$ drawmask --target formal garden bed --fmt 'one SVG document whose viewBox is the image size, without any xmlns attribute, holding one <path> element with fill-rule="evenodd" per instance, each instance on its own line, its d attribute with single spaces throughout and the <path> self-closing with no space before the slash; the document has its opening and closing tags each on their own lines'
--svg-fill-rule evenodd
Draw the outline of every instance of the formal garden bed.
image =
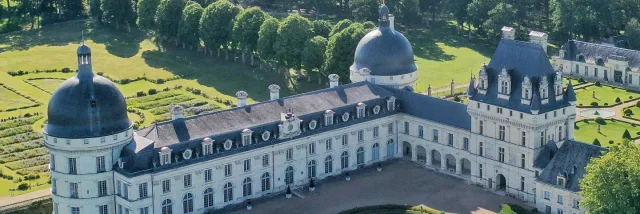
<svg viewBox="0 0 640 214">
<path fill-rule="evenodd" d="M 636 120 L 636 121 L 640 122 L 640 101 L 638 101 L 635 106 L 628 107 L 623 110 L 623 117 L 627 118 L 628 119 Z"/>
<path fill-rule="evenodd" d="M 593 120 L 589 119 L 576 122 L 575 127 L 575 136 L 577 140 L 584 142 L 595 144 L 595 140 L 597 139 L 600 145 L 604 147 L 610 147 L 620 145 L 623 141 L 623 135 L 627 129 L 630 134 L 630 139 L 636 139 L 640 137 L 640 125 L 633 124 L 613 119 L 603 119 L 601 120 L 597 119 Z M 601 121 L 599 123 L 595 121 Z"/>
<path fill-rule="evenodd" d="M 441 214 L 445 212 L 428 207 L 424 205 L 413 206 L 407 205 L 378 205 L 376 206 L 360 207 L 340 212 L 339 214 Z"/>
<path fill-rule="evenodd" d="M 622 103 L 636 100 L 640 99 L 640 93 L 621 88 L 610 86 L 603 85 L 598 83 L 597 84 L 575 90 L 578 102 L 578 107 L 588 108 L 589 107 L 608 107 L 617 105 Z"/>
</svg>

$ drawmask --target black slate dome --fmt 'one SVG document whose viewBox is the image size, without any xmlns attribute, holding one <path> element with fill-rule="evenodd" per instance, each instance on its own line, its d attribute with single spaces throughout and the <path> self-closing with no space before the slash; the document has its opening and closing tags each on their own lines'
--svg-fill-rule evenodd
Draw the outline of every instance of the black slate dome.
<svg viewBox="0 0 640 214">
<path fill-rule="evenodd" d="M 46 134 L 54 137 L 69 138 L 88 138 L 112 135 L 113 134 L 124 131 L 132 126 L 127 114 L 127 108 L 124 96 L 119 90 L 113 82 L 99 75 L 94 75 L 91 69 L 91 55 L 90 50 L 87 46 L 83 45 L 78 50 L 79 71 L 77 75 L 63 82 L 60 86 L 53 94 L 49 102 L 48 109 L 48 122 L 45 128 Z"/>
</svg>

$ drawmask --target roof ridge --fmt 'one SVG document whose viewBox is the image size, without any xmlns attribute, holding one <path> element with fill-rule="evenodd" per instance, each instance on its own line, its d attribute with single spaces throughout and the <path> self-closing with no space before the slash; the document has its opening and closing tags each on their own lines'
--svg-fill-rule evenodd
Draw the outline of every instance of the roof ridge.
<svg viewBox="0 0 640 214">
<path fill-rule="evenodd" d="M 640 51 L 638 50 L 629 49 L 625 48 L 622 48 L 614 46 L 610 46 L 602 44 L 596 43 L 588 42 L 572 39 L 571 41 L 582 43 L 598 46 L 609 48 L 615 49 L 619 49 L 633 52 L 637 52 L 640 53 Z"/>
</svg>

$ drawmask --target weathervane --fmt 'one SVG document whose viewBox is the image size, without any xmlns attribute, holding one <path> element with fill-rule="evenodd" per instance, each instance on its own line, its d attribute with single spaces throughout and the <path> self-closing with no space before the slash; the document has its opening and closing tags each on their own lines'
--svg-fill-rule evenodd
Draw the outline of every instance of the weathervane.
<svg viewBox="0 0 640 214">
<path fill-rule="evenodd" d="M 84 29 L 82 32 L 82 45 L 85 45 L 84 33 Z"/>
</svg>

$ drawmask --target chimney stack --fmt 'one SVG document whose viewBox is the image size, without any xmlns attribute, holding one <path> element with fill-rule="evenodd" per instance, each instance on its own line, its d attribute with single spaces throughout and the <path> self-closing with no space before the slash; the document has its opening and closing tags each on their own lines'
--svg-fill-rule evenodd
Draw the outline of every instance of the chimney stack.
<svg viewBox="0 0 640 214">
<path fill-rule="evenodd" d="M 279 95 L 280 87 L 278 85 L 274 84 L 273 84 L 268 87 L 268 88 L 270 92 L 270 100 L 275 100 L 279 99 Z"/>
<path fill-rule="evenodd" d="M 338 86 L 339 84 L 339 76 L 336 74 L 331 74 L 328 76 L 330 84 L 330 88 L 333 88 Z"/>
<path fill-rule="evenodd" d="M 238 91 L 236 94 L 236 95 L 238 99 L 238 107 L 242 107 L 247 105 L 247 101 L 248 93 L 244 91 Z"/>
<path fill-rule="evenodd" d="M 515 40 L 515 36 L 516 30 L 514 28 L 506 26 L 503 26 L 502 31 L 502 39 L 504 39 Z"/>
<path fill-rule="evenodd" d="M 394 26 L 394 22 L 395 16 L 393 14 L 389 14 L 389 27 L 391 30 L 395 30 Z"/>
<path fill-rule="evenodd" d="M 530 37 L 530 42 L 533 43 L 541 45 L 544 50 L 545 53 L 547 53 L 548 36 L 546 33 L 535 31 L 531 31 L 529 35 Z"/>
<path fill-rule="evenodd" d="M 174 120 L 179 119 L 184 117 L 184 108 L 181 106 L 176 104 L 172 106 L 171 113 L 172 120 Z"/>
</svg>

